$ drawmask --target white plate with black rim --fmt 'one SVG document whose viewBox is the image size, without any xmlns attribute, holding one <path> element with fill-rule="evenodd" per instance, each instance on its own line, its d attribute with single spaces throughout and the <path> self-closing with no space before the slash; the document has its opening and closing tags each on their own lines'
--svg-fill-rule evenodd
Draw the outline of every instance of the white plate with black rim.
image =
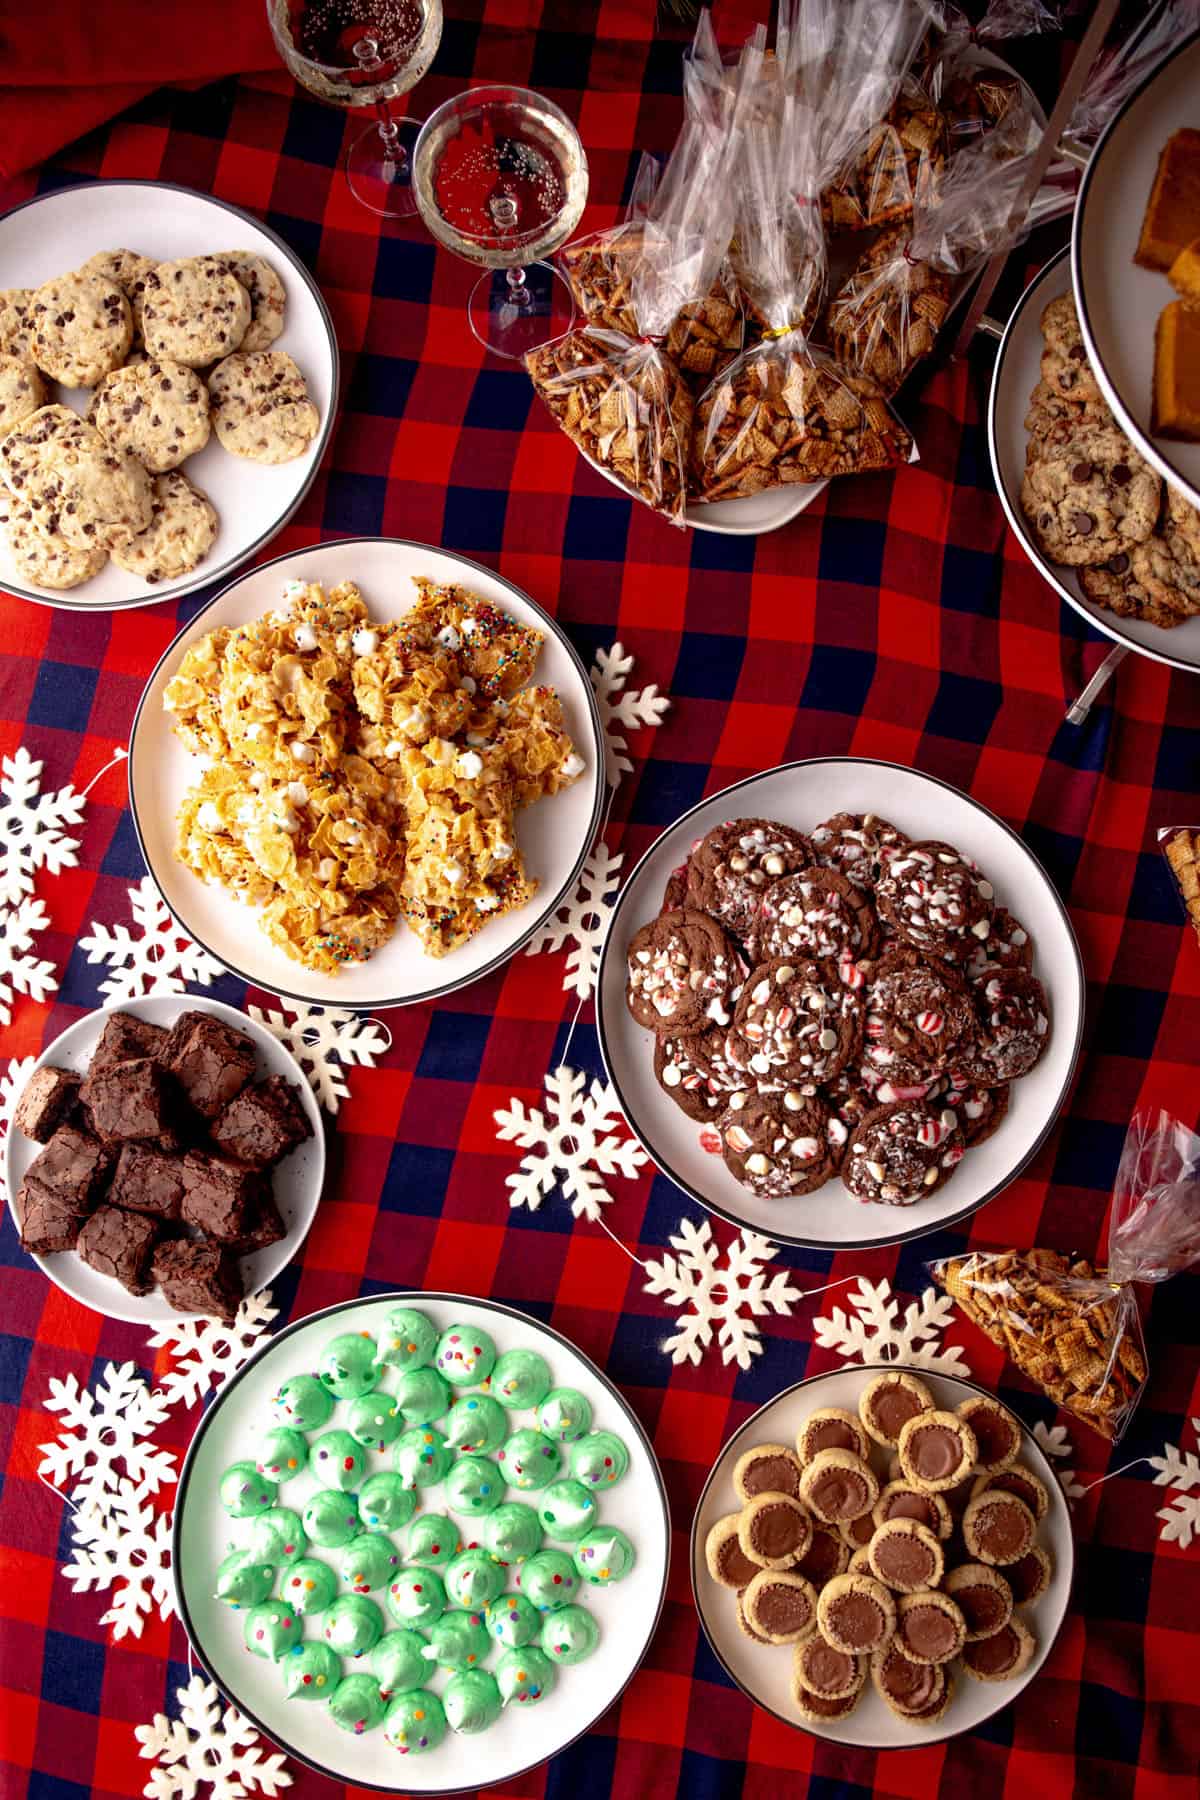
<svg viewBox="0 0 1200 1800">
<path fill-rule="evenodd" d="M 162 995 L 114 1003 L 86 1014 L 56 1038 L 37 1058 L 35 1069 L 48 1064 L 81 1074 L 86 1070 L 110 1014 L 125 1013 L 167 1029 L 186 1011 L 208 1012 L 252 1039 L 256 1056 L 255 1080 L 278 1074 L 293 1085 L 314 1134 L 284 1158 L 271 1175 L 272 1192 L 288 1232 L 276 1242 L 239 1260 L 247 1294 L 268 1286 L 297 1253 L 307 1235 L 321 1197 L 325 1170 L 325 1140 L 322 1116 L 310 1086 L 292 1053 L 266 1028 L 231 1006 L 205 997 Z M 157 1288 L 145 1296 L 133 1295 L 118 1280 L 91 1269 L 75 1251 L 31 1257 L 45 1275 L 65 1293 L 102 1315 L 146 1325 L 173 1322 L 192 1316 L 175 1311 Z M 4 1171 L 9 1207 L 17 1224 L 15 1197 L 27 1171 L 42 1148 L 11 1125 L 4 1143 Z"/>
<path fill-rule="evenodd" d="M 670 1545 L 670 1517 L 661 1471 L 643 1428 L 615 1385 L 565 1337 L 515 1309 L 490 1301 L 440 1292 L 396 1292 L 343 1303 L 296 1322 L 272 1338 L 225 1386 L 197 1429 L 182 1469 L 175 1505 L 172 1561 L 177 1611 L 199 1660 L 231 1702 L 287 1753 L 334 1779 L 394 1793 L 440 1795 L 513 1781 L 573 1743 L 611 1707 L 636 1674 L 656 1627 L 665 1597 Z M 441 1331 L 459 1322 L 488 1331 L 499 1350 L 534 1348 L 548 1361 L 555 1385 L 576 1387 L 592 1405 L 592 1429 L 613 1430 L 629 1450 L 629 1471 L 597 1501 L 600 1521 L 621 1528 L 635 1545 L 636 1561 L 628 1576 L 606 1587 L 588 1584 L 581 1600 L 601 1627 L 597 1649 L 582 1665 L 557 1668 L 554 1688 L 535 1706 L 507 1708 L 491 1728 L 471 1737 L 448 1732 L 440 1746 L 427 1754 L 402 1756 L 375 1730 L 356 1737 L 341 1730 L 319 1705 L 286 1698 L 279 1667 L 246 1653 L 241 1615 L 214 1597 L 214 1575 L 237 1530 L 216 1499 L 220 1475 L 229 1464 L 252 1453 L 256 1432 L 270 1422 L 269 1399 L 284 1379 L 315 1368 L 323 1346 L 339 1332 L 378 1332 L 390 1307 L 410 1305 L 427 1314 Z M 280 1488 L 280 1503 L 300 1512 L 316 1480 L 306 1472 Z M 441 1487 L 429 1487 L 426 1511 L 446 1511 Z M 367 1452 L 372 1471 L 390 1466 L 385 1457 Z M 513 1413 L 514 1427 L 533 1423 L 532 1413 Z M 387 1368 L 381 1386 L 394 1388 L 397 1371 Z M 429 1685 L 440 1692 L 445 1677 L 439 1673 Z M 402 1549 L 403 1527 L 393 1535 Z M 329 1428 L 341 1423 L 336 1408 Z"/>
<path fill-rule="evenodd" d="M 361 538 L 330 542 L 258 565 L 200 610 L 164 652 L 146 685 L 131 731 L 129 763 L 130 806 L 143 857 L 165 904 L 188 935 L 237 976 L 284 998 L 359 1010 L 382 1009 L 436 999 L 489 974 L 515 954 L 572 891 L 598 828 L 604 793 L 604 748 L 598 709 L 586 669 L 560 625 L 519 589 L 485 567 L 460 556 L 403 539 Z M 392 936 L 367 962 L 345 965 L 335 977 L 308 969 L 272 944 L 258 928 L 254 913 L 219 885 L 208 885 L 174 857 L 177 811 L 186 791 L 199 777 L 201 765 L 176 739 L 163 704 L 163 692 L 189 646 L 216 627 L 250 624 L 277 605 L 287 581 L 323 582 L 327 590 L 347 578 L 356 582 L 376 619 L 403 617 L 418 596 L 413 580 L 420 575 L 440 583 L 457 583 L 544 635 L 533 680 L 557 690 L 574 744 L 588 766 L 570 788 L 521 812 L 517 837 L 527 870 L 540 884 L 530 902 L 484 925 L 474 938 L 442 959 L 428 958 L 401 920 Z"/>
<path fill-rule="evenodd" d="M 934 1727 L 908 1724 L 893 1714 L 868 1680 L 857 1708 L 846 1718 L 821 1724 L 800 1717 L 791 1695 L 792 1647 L 755 1644 L 738 1628 L 734 1593 L 711 1579 L 705 1561 L 705 1536 L 718 1519 L 741 1508 L 731 1477 L 738 1457 L 757 1442 L 793 1444 L 802 1422 L 818 1407 L 839 1407 L 857 1413 L 858 1399 L 868 1380 L 879 1372 L 910 1372 L 929 1387 L 939 1408 L 952 1410 L 970 1396 L 988 1392 L 968 1381 L 892 1364 L 852 1366 L 798 1382 L 754 1413 L 723 1447 L 701 1494 L 691 1526 L 690 1565 L 693 1593 L 702 1628 L 721 1666 L 747 1697 L 786 1724 L 826 1740 L 858 1748 L 878 1750 L 925 1746 L 974 1730 L 1016 1699 L 1042 1669 L 1064 1621 L 1073 1581 L 1074 1547 L 1069 1513 L 1057 1477 L 1032 1435 L 1025 1431 L 1019 1458 L 1044 1484 L 1051 1500 L 1046 1518 L 1039 1524 L 1037 1540 L 1049 1552 L 1053 1566 L 1048 1589 L 1034 1604 L 1021 1609 L 1021 1617 L 1036 1639 L 1036 1650 L 1027 1668 L 1012 1681 L 982 1682 L 954 1670 L 955 1691 L 944 1716 Z M 887 1457 L 877 1453 L 872 1461 L 881 1473 Z"/>
<path fill-rule="evenodd" d="M 1040 378 L 1040 361 L 1044 343 L 1040 328 L 1040 314 L 1051 300 L 1071 291 L 1069 252 L 1067 246 L 1053 257 L 1026 288 L 1013 311 L 998 348 L 988 406 L 988 440 L 994 478 L 1005 515 L 1024 552 L 1050 586 L 1093 626 L 1110 638 L 1150 658 L 1190 672 L 1200 669 L 1200 615 L 1170 630 L 1135 618 L 1122 617 L 1094 603 L 1084 593 L 1074 569 L 1053 563 L 1042 550 L 1020 506 L 1020 496 L 1029 438 L 1024 422 L 1033 389 Z"/>
<path fill-rule="evenodd" d="M 152 586 L 109 562 L 97 577 L 62 593 L 22 583 L 0 533 L 0 588 L 27 600 L 67 610 L 109 611 L 175 600 L 227 578 L 268 543 L 296 511 L 310 487 L 331 436 L 338 397 L 339 357 L 333 321 L 312 275 L 285 241 L 248 212 L 202 193 L 166 182 L 99 181 L 60 189 L 33 199 L 0 218 L 0 266 L 5 286 L 31 288 L 79 266 L 99 251 L 125 246 L 161 262 L 209 252 L 240 249 L 264 256 L 278 272 L 287 291 L 284 330 L 271 348 L 288 352 L 300 368 L 321 420 L 318 433 L 300 457 L 273 467 L 228 454 L 213 435 L 204 449 L 183 463 L 181 472 L 211 499 L 220 520 L 217 536 L 205 559 L 190 574 Z M 91 391 L 59 389 L 58 398 L 83 414 Z"/>
<path fill-rule="evenodd" d="M 658 1167 L 703 1207 L 735 1225 L 795 1246 L 832 1251 L 896 1244 L 962 1221 L 1013 1181 L 1036 1153 L 1060 1115 L 1078 1055 L 1084 1018 L 1084 976 L 1078 945 L 1065 908 L 1041 864 L 1013 830 L 980 803 L 934 777 L 887 762 L 842 756 L 791 763 L 745 780 L 698 804 L 668 828 L 637 864 L 618 898 L 603 946 L 597 994 L 597 1024 L 602 1056 L 627 1121 Z M 627 947 L 635 932 L 658 913 L 667 879 L 708 831 L 731 817 L 753 817 L 779 821 L 805 831 L 841 811 L 882 815 L 912 839 L 944 839 L 976 861 L 994 885 L 997 901 L 1020 918 L 1035 942 L 1034 972 L 1046 987 L 1053 1022 L 1050 1042 L 1033 1072 L 1012 1085 L 1009 1113 L 991 1137 L 968 1151 L 943 1187 L 907 1208 L 858 1202 L 836 1178 L 807 1196 L 768 1200 L 739 1185 L 718 1154 L 704 1149 L 700 1128 L 677 1107 L 654 1077 L 652 1035 L 634 1021 L 625 1004 Z"/>
<path fill-rule="evenodd" d="M 1200 29 L 1196 29 L 1143 80 L 1101 134 L 1082 177 L 1072 225 L 1071 272 L 1081 330 L 1098 381 L 1120 424 L 1142 455 L 1195 506 L 1200 506 L 1200 442 L 1175 441 L 1153 434 L 1151 426 L 1156 324 L 1165 306 L 1181 298 L 1162 272 L 1138 266 L 1133 260 L 1163 145 L 1177 128 L 1200 128 Z M 1193 235 L 1200 235 L 1200 218 L 1196 220 Z"/>
</svg>

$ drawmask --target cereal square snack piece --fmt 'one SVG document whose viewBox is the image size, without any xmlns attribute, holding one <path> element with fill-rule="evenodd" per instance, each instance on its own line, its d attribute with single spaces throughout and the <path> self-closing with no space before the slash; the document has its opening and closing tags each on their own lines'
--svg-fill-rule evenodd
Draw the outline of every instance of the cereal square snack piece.
<svg viewBox="0 0 1200 1800">
<path fill-rule="evenodd" d="M 192 1106 L 206 1119 L 212 1120 L 247 1084 L 255 1073 L 255 1052 L 251 1039 L 212 1015 L 201 1011 L 187 1011 L 175 1022 L 163 1052 L 163 1062 L 180 1084 Z"/>
<path fill-rule="evenodd" d="M 124 1012 L 116 1012 L 109 1015 L 89 1065 L 89 1076 L 110 1065 L 147 1057 L 159 1058 L 169 1036 L 166 1029 Z"/>
<path fill-rule="evenodd" d="M 109 1205 L 163 1219 L 174 1220 L 179 1218 L 185 1186 L 182 1163 L 179 1157 L 168 1155 L 148 1144 L 133 1142 L 122 1146 L 107 1198 Z"/>
<path fill-rule="evenodd" d="M 153 1058 L 145 1057 L 90 1072 L 81 1089 L 81 1098 L 98 1137 L 108 1144 L 117 1145 L 131 1141 L 151 1141 L 164 1150 L 179 1149 L 180 1141 L 177 1129 L 178 1108 L 165 1071 Z"/>
<path fill-rule="evenodd" d="M 266 1168 L 276 1163 L 312 1134 L 311 1126 L 292 1085 L 284 1077 L 276 1075 L 245 1088 L 229 1102 L 213 1122 L 210 1133 L 212 1141 L 225 1156 L 255 1168 Z"/>
<path fill-rule="evenodd" d="M 34 1182 L 79 1212 L 88 1212 L 97 1204 L 108 1182 L 116 1156 L 95 1134 L 71 1125 L 62 1125 L 27 1170 L 26 1182 Z"/>
<path fill-rule="evenodd" d="M 169 1304 L 178 1311 L 203 1314 L 233 1323 L 244 1294 L 241 1276 L 234 1256 L 218 1245 L 185 1239 L 169 1239 L 159 1243 L 154 1251 L 151 1272 Z"/>
<path fill-rule="evenodd" d="M 76 1247 L 84 1262 L 94 1270 L 117 1280 L 132 1294 L 141 1295 L 149 1292 L 153 1284 L 149 1276 L 151 1255 L 162 1229 L 158 1221 L 138 1213 L 124 1211 L 114 1206 L 103 1205 L 86 1220 L 79 1235 Z"/>
<path fill-rule="evenodd" d="M 25 1135 L 42 1144 L 46 1144 L 61 1124 L 65 1123 L 75 1106 L 78 1096 L 81 1077 L 51 1065 L 47 1065 L 31 1074 L 15 1108 L 13 1122 Z"/>
<path fill-rule="evenodd" d="M 180 1214 L 184 1222 L 197 1228 L 212 1240 L 240 1250 L 253 1242 L 260 1226 L 265 1201 L 270 1197 L 269 1185 L 262 1173 L 203 1151 L 191 1151 L 183 1158 L 180 1164 L 184 1185 Z"/>
</svg>

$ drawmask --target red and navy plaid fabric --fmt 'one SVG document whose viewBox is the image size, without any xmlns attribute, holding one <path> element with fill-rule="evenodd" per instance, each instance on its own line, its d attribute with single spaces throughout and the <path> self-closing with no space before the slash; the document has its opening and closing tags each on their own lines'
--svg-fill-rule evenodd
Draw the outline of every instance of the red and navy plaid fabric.
<svg viewBox="0 0 1200 1800">
<path fill-rule="evenodd" d="M 1155 826 L 1196 820 L 1199 687 L 1182 674 L 1131 658 L 1080 729 L 1062 715 L 1107 646 L 1043 584 L 1007 531 L 990 479 L 982 417 L 990 357 L 935 368 L 906 403 L 923 460 L 894 474 L 838 482 L 791 527 L 757 541 L 676 532 L 595 477 L 534 401 L 522 372 L 487 362 L 465 326 L 470 271 L 415 230 L 382 226 L 352 202 L 336 165 L 346 125 L 275 74 L 152 99 L 8 191 L 2 202 L 91 177 L 163 178 L 211 192 L 260 214 L 314 270 L 337 322 L 344 367 L 344 411 L 319 480 L 270 555 L 339 534 L 390 533 L 439 543 L 490 563 L 556 613 L 584 655 L 619 638 L 675 704 L 659 731 L 636 736 L 637 771 L 620 788 L 609 839 L 630 860 L 701 795 L 786 758 L 848 752 L 898 760 L 958 784 L 1022 831 L 1069 903 L 1089 974 L 1087 1041 L 1071 1100 L 1033 1167 L 961 1231 L 859 1256 L 782 1255 L 807 1288 L 851 1272 L 920 1292 L 925 1258 L 973 1243 L 1097 1250 L 1125 1122 L 1143 1101 L 1195 1119 L 1200 960 L 1155 846 Z M 1143 1467 L 1076 1504 L 1079 1569 L 1074 1605 L 1044 1673 L 1014 1707 L 968 1738 L 881 1755 L 832 1748 L 757 1711 L 727 1682 L 703 1641 L 690 1600 L 686 1534 L 710 1462 L 731 1430 L 784 1385 L 836 1362 L 812 1344 L 812 1319 L 836 1294 L 766 1324 L 763 1353 L 744 1374 L 709 1354 L 699 1367 L 674 1367 L 661 1351 L 666 1318 L 630 1258 L 555 1196 L 535 1214 L 510 1212 L 503 1180 L 520 1154 L 497 1141 L 491 1114 L 515 1092 L 536 1104 L 543 1074 L 560 1059 L 570 1012 L 561 956 L 525 957 L 443 1004 L 389 1014 L 395 1044 L 377 1069 L 356 1071 L 332 1133 L 332 1177 L 308 1243 L 275 1292 L 288 1317 L 391 1286 L 459 1288 L 521 1306 L 569 1335 L 622 1385 L 653 1438 L 671 1493 L 675 1545 L 667 1608 L 643 1669 L 618 1705 L 567 1753 L 505 1794 L 771 1800 L 780 1794 L 1181 1800 L 1196 1793 L 1200 1714 L 1195 1682 L 1200 1554 L 1158 1541 L 1159 1490 Z M 6 1214 L 0 1241 L 0 1795 L 45 1800 L 139 1795 L 147 1776 L 132 1728 L 172 1705 L 187 1668 L 182 1628 L 151 1617 L 141 1638 L 108 1644 L 98 1595 L 74 1596 L 57 1571 L 69 1552 L 69 1511 L 35 1479 L 39 1445 L 57 1430 L 43 1403 L 51 1376 L 93 1381 L 108 1357 L 154 1369 L 144 1332 L 104 1320 L 63 1298 L 22 1254 Z M 592 167 L 591 227 L 613 220 L 641 148 L 667 148 L 677 127 L 681 34 L 656 35 L 648 0 L 488 0 L 456 0 L 434 71 L 416 93 L 425 113 L 469 79 L 530 82 L 577 117 Z M 83 785 L 125 741 L 145 677 L 190 607 L 88 617 L 0 599 L 0 748 L 45 758 L 48 782 Z M 53 1006 L 17 1003 L 4 1054 L 32 1053 L 98 1000 L 98 971 L 76 946 L 89 921 L 124 917 L 140 865 L 119 767 L 92 791 L 79 867 L 38 882 L 53 921 L 43 950 L 64 972 Z M 1198 1280 L 1184 1276 L 1155 1292 L 1148 1310 L 1151 1384 L 1117 1461 L 1157 1452 L 1200 1413 Z M 659 1254 L 691 1204 L 651 1170 L 616 1188 L 608 1222 L 642 1256 Z M 999 1387 L 1029 1423 L 1052 1413 L 965 1323 L 955 1331 L 979 1379 Z M 1072 1424 L 1082 1478 L 1106 1466 L 1102 1443 Z M 572 1044 L 572 1062 L 600 1070 L 589 1008 Z M 332 1785 L 293 1764 L 296 1800 L 323 1800 Z M 1033 48 L 1032 69 L 1052 89 L 1058 50 Z M 179 1416 L 162 1436 L 182 1451 L 195 1420 Z M 722 14 L 722 36 L 739 42 L 745 20 Z M 240 1003 L 245 991 L 224 980 L 212 991 Z"/>
</svg>

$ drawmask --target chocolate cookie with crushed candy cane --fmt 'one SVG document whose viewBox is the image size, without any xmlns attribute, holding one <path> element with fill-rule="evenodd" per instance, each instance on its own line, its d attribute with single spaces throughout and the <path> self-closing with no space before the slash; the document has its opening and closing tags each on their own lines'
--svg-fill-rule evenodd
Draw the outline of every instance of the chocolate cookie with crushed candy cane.
<svg viewBox="0 0 1200 1800">
<path fill-rule="evenodd" d="M 707 833 L 693 849 L 688 868 L 688 905 L 710 914 L 742 941 L 752 943 L 764 892 L 780 879 L 814 863 L 813 847 L 805 835 L 781 823 L 755 818 L 728 820 Z"/>
<path fill-rule="evenodd" d="M 975 984 L 976 1005 L 981 1031 L 981 1043 L 976 1053 L 963 1061 L 962 1070 L 968 1078 L 982 1086 L 993 1087 L 1029 1074 L 1044 1052 L 1050 1036 L 1049 1004 L 1042 983 L 1025 969 L 996 967 L 986 969 Z"/>
<path fill-rule="evenodd" d="M 997 906 L 992 916 L 990 932 L 986 940 L 978 943 L 961 967 L 961 971 L 969 981 L 976 981 L 992 964 L 1007 968 L 1032 969 L 1034 950 L 1032 937 L 1022 923 L 1005 907 Z"/>
<path fill-rule="evenodd" d="M 773 1199 L 807 1194 L 823 1185 L 837 1167 L 827 1132 L 828 1114 L 819 1100 L 789 1088 L 780 1094 L 742 1093 L 734 1095 L 718 1126 L 724 1162 L 739 1183 L 762 1198 Z"/>
<path fill-rule="evenodd" d="M 1002 1122 L 1008 1111 L 1010 1092 L 1009 1083 L 984 1088 L 959 1071 L 951 1071 L 939 1096 L 940 1103 L 955 1111 L 968 1149 L 980 1144 L 992 1135 Z"/>
<path fill-rule="evenodd" d="M 816 827 L 810 835 L 818 864 L 831 868 L 844 875 L 858 887 L 868 891 L 874 888 L 895 853 L 909 842 L 908 838 L 887 820 L 873 814 L 838 813 Z"/>
<path fill-rule="evenodd" d="M 820 1098 L 829 1110 L 827 1137 L 834 1159 L 834 1169 L 840 1168 L 850 1137 L 868 1113 L 874 1110 L 879 1103 L 862 1080 L 858 1071 L 851 1067 L 844 1070 L 821 1090 Z"/>
<path fill-rule="evenodd" d="M 703 913 L 688 907 L 660 914 L 636 933 L 629 946 L 626 996 L 629 1009 L 637 1023 L 660 1034 L 695 1034 L 714 1024 L 724 1027 L 732 1022 L 733 991 L 744 977 L 744 965 L 720 924 Z"/>
<path fill-rule="evenodd" d="M 964 1154 L 964 1138 L 953 1110 L 921 1102 L 906 1101 L 883 1106 L 868 1114 L 853 1134 L 841 1167 L 842 1182 L 856 1199 L 908 1206 L 932 1193 L 948 1179 Z"/>
<path fill-rule="evenodd" d="M 674 1034 L 660 1036 L 655 1043 L 654 1070 L 656 1078 L 666 1093 L 687 1116 L 698 1123 L 712 1122 L 728 1105 L 731 1095 L 746 1086 L 746 1073 L 729 1060 L 725 1053 L 726 1033 L 714 1024 L 708 1030 L 694 1035 Z"/>
<path fill-rule="evenodd" d="M 764 894 L 754 940 L 759 961 L 776 958 L 815 960 L 857 961 L 871 957 L 878 941 L 877 921 L 869 897 L 844 876 L 829 868 L 812 866 L 774 882 Z"/>
<path fill-rule="evenodd" d="M 730 1048 L 734 1060 L 756 1078 L 799 1084 L 806 1093 L 837 1076 L 855 1056 L 861 1042 L 864 1015 L 861 994 L 839 980 L 835 963 L 793 962 L 779 957 L 757 967 L 747 979 L 735 1009 Z"/>
<path fill-rule="evenodd" d="M 874 894 L 881 915 L 892 924 L 899 938 L 928 954 L 940 956 L 949 961 L 961 962 L 990 937 L 995 894 L 991 884 L 959 850 L 939 840 L 911 843 L 892 859 Z"/>
<path fill-rule="evenodd" d="M 896 945 L 886 951 L 874 965 L 867 965 L 866 1033 L 868 1059 L 880 1067 L 885 1066 L 873 1052 L 888 1048 L 913 1067 L 916 1079 L 944 1071 L 953 1060 L 973 1047 L 978 1033 L 970 990 L 947 963 L 936 967 L 909 945 Z"/>
</svg>

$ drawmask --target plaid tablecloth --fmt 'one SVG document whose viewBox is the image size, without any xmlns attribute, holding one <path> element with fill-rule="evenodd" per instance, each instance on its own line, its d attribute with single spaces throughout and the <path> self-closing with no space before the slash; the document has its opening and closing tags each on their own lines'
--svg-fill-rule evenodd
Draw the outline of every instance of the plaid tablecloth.
<svg viewBox="0 0 1200 1800">
<path fill-rule="evenodd" d="M 331 452 L 301 511 L 268 554 L 342 534 L 400 534 L 464 552 L 497 568 L 557 615 L 584 656 L 619 638 L 674 702 L 664 725 L 635 735 L 636 772 L 620 787 L 608 840 L 631 860 L 686 806 L 732 781 L 788 758 L 847 752 L 894 759 L 954 782 L 1012 823 L 1044 861 L 1071 910 L 1089 978 L 1086 1042 L 1071 1100 L 1033 1166 L 960 1232 L 854 1256 L 783 1255 L 801 1288 L 857 1273 L 918 1294 L 926 1257 L 972 1244 L 1043 1244 L 1095 1253 L 1126 1120 L 1137 1103 L 1160 1103 L 1195 1121 L 1200 962 L 1155 846 L 1156 825 L 1195 820 L 1199 689 L 1183 675 L 1131 657 L 1081 729 L 1063 724 L 1064 709 L 1106 647 L 1042 582 L 1008 534 L 990 478 L 982 417 L 990 357 L 934 368 L 906 405 L 923 460 L 896 473 L 837 482 L 791 527 L 760 540 L 677 533 L 595 477 L 535 403 L 522 372 L 485 361 L 463 317 L 472 272 L 413 229 L 382 228 L 351 201 L 336 165 L 345 123 L 274 74 L 153 99 L 9 190 L 0 203 L 89 177 L 161 178 L 205 190 L 263 216 L 313 269 L 337 321 L 345 397 Z M 718 1796 L 955 1794 L 1169 1800 L 1195 1793 L 1200 1741 L 1196 1672 L 1200 1547 L 1161 1542 L 1149 1469 L 1123 1475 L 1075 1504 L 1079 1572 L 1071 1612 L 1042 1677 L 985 1729 L 943 1745 L 878 1755 L 831 1748 L 756 1711 L 724 1678 L 701 1635 L 690 1599 L 686 1542 L 694 1501 L 721 1442 L 765 1398 L 838 1359 L 812 1345 L 812 1319 L 836 1294 L 764 1323 L 764 1351 L 744 1374 L 711 1351 L 693 1368 L 663 1355 L 668 1317 L 633 1261 L 556 1196 L 535 1213 L 510 1213 L 504 1182 L 520 1153 L 497 1141 L 492 1113 L 515 1093 L 535 1104 L 574 1007 L 558 956 L 526 957 L 443 1004 L 390 1014 L 394 1045 L 376 1069 L 354 1071 L 335 1126 L 332 1179 L 302 1256 L 275 1289 L 287 1317 L 393 1285 L 463 1288 L 516 1304 L 568 1334 L 621 1385 L 652 1435 L 670 1490 L 675 1541 L 667 1607 L 642 1671 L 617 1706 L 563 1757 L 503 1792 L 524 1795 Z M 187 1673 L 183 1630 L 152 1615 L 141 1637 L 108 1642 L 101 1595 L 73 1594 L 57 1570 L 69 1552 L 69 1513 L 37 1480 L 38 1448 L 56 1429 L 43 1404 L 52 1376 L 94 1380 L 107 1358 L 155 1368 L 143 1331 L 105 1321 L 62 1297 L 21 1254 L 7 1213 L 0 1234 L 0 1795 L 45 1800 L 139 1793 L 147 1777 L 132 1728 L 166 1708 Z M 468 79 L 520 80 L 544 89 L 577 117 L 592 167 L 591 225 L 613 220 L 641 148 L 666 149 L 677 127 L 681 34 L 658 35 L 642 0 L 489 0 L 459 0 L 416 104 L 424 114 Z M 47 782 L 85 784 L 124 742 L 146 674 L 194 604 L 87 618 L 0 598 L 0 750 L 44 758 Z M 31 1054 L 98 1000 L 100 975 L 76 945 L 90 921 L 123 918 L 140 867 L 120 766 L 102 777 L 89 800 L 79 866 L 38 884 L 53 921 L 42 948 L 63 973 L 54 1005 L 17 1001 L 3 1055 Z M 1200 1399 L 1197 1279 L 1184 1277 L 1154 1293 L 1148 1312 L 1152 1383 L 1115 1464 L 1193 1439 Z M 692 1205 L 650 1169 L 618 1189 L 607 1219 L 639 1256 L 658 1255 Z M 1031 1421 L 1052 1416 L 970 1326 L 955 1327 L 974 1371 Z M 1071 1425 L 1081 1480 L 1107 1466 L 1100 1440 Z M 589 1005 L 571 1048 L 575 1065 L 600 1071 Z M 294 1794 L 319 1800 L 331 1785 L 293 1763 Z M 182 1450 L 196 1419 L 176 1412 L 159 1437 Z M 1052 88 L 1057 48 L 1033 61 Z M 240 1004 L 246 993 L 228 979 L 209 990 Z"/>
</svg>

